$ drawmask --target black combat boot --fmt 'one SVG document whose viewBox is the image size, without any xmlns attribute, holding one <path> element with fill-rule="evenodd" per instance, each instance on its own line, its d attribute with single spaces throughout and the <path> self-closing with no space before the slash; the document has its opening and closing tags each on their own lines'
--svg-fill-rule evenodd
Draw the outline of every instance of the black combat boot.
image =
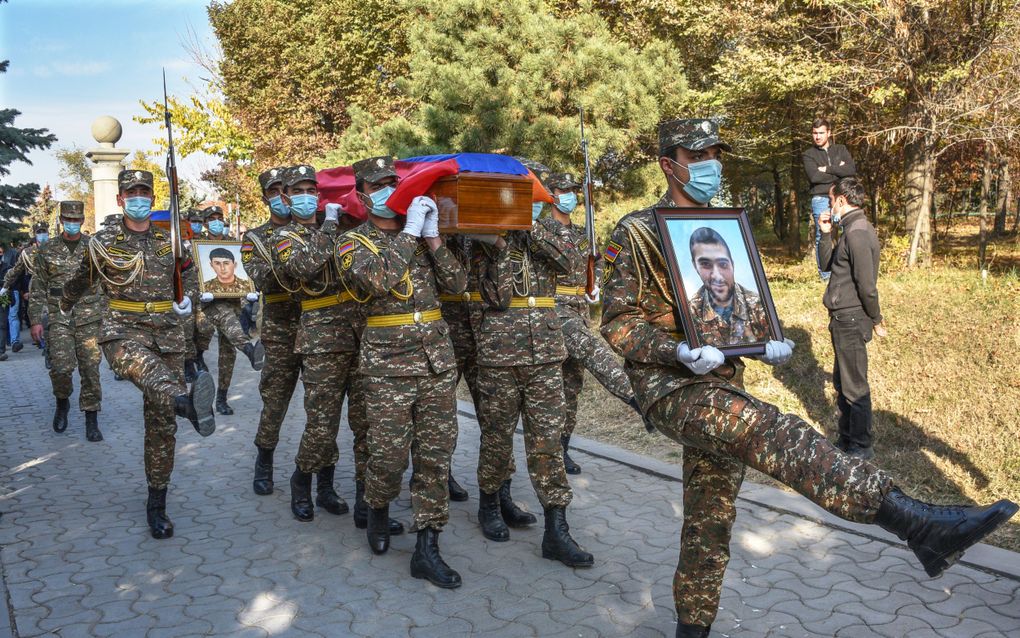
<svg viewBox="0 0 1020 638">
<path fill-rule="evenodd" d="M 569 455 L 569 449 L 570 435 L 561 435 L 561 444 L 563 449 L 564 467 L 567 474 L 576 475 L 581 473 L 581 468 L 573 461 Z"/>
<path fill-rule="evenodd" d="M 389 505 L 378 508 L 370 508 L 368 517 L 367 532 L 368 543 L 372 552 L 377 555 L 383 554 L 388 550 L 390 537 L 389 528 L 389 515 L 388 517 Z"/>
<path fill-rule="evenodd" d="M 209 371 L 208 367 L 204 360 L 204 350 L 198 350 L 195 361 L 196 367 L 198 371 L 202 371 L 207 372 Z"/>
<path fill-rule="evenodd" d="M 85 433 L 86 439 L 90 442 L 98 442 L 103 441 L 103 436 L 98 426 L 97 411 L 85 411 Z"/>
<path fill-rule="evenodd" d="M 356 481 L 356 499 L 353 514 L 355 524 L 358 529 L 365 529 L 368 525 L 368 519 L 369 507 L 364 499 L 365 489 L 365 485 L 364 481 Z M 395 519 L 389 518 L 389 531 L 391 536 L 404 534 L 405 530 L 403 524 Z"/>
<path fill-rule="evenodd" d="M 273 481 L 273 465 L 274 449 L 266 448 L 257 446 L 257 456 L 254 473 L 253 484 L 253 491 L 258 495 L 269 495 L 273 493 L 274 484 Z"/>
<path fill-rule="evenodd" d="M 509 530 L 501 515 L 499 505 L 499 491 L 490 494 L 480 490 L 480 499 L 478 513 L 479 523 L 485 538 L 498 542 L 504 542 L 509 540 Z"/>
<path fill-rule="evenodd" d="M 965 550 L 981 540 L 1007 521 L 1020 509 L 1017 504 L 1004 499 L 988 506 L 941 506 L 924 503 L 911 498 L 895 487 L 884 496 L 874 522 L 887 531 L 894 533 L 912 549 L 929 576 L 936 577 L 961 557 Z"/>
<path fill-rule="evenodd" d="M 453 476 L 451 470 L 448 476 L 448 491 L 450 500 L 458 502 L 463 502 L 469 500 L 469 494 L 456 480 Z"/>
<path fill-rule="evenodd" d="M 439 553 L 438 540 L 439 532 L 432 528 L 426 528 L 418 531 L 416 547 L 410 565 L 411 574 L 414 578 L 425 579 L 440 588 L 453 589 L 460 587 L 462 583 L 461 575 L 446 564 Z"/>
<path fill-rule="evenodd" d="M 547 507 L 545 511 L 545 532 L 542 543 L 542 552 L 543 558 L 558 560 L 568 566 L 575 567 L 589 567 L 593 565 L 593 557 L 590 553 L 583 551 L 569 534 L 569 526 L 565 520 L 565 507 Z"/>
<path fill-rule="evenodd" d="M 197 368 L 195 360 L 191 359 L 186 359 L 184 364 L 185 382 L 190 384 L 195 380 L 197 373 Z"/>
<path fill-rule="evenodd" d="M 215 430 L 215 418 L 213 412 L 213 400 L 215 396 L 215 384 L 210 374 L 204 371 L 200 371 L 191 387 L 189 394 L 175 396 L 175 412 L 176 416 L 188 419 L 199 434 L 204 437 L 212 434 Z"/>
<path fill-rule="evenodd" d="M 676 638 L 708 638 L 710 634 L 710 626 L 706 627 L 698 625 L 687 624 L 678 622 L 675 634 Z"/>
<path fill-rule="evenodd" d="M 265 350 L 261 341 L 258 341 L 253 344 L 249 342 L 243 346 L 243 352 L 248 358 L 254 371 L 260 371 L 264 368 L 265 362 Z"/>
<path fill-rule="evenodd" d="M 537 522 L 537 518 L 532 514 L 522 509 L 512 500 L 511 491 L 511 479 L 507 479 L 501 486 L 498 493 L 500 511 L 503 521 L 510 527 L 518 528 L 532 525 Z"/>
<path fill-rule="evenodd" d="M 308 522 L 313 520 L 314 516 L 314 508 L 312 504 L 311 493 L 312 473 L 301 472 L 300 468 L 296 468 L 290 479 L 291 495 L 291 506 L 292 512 L 296 519 L 303 522 Z"/>
<path fill-rule="evenodd" d="M 166 502 L 167 488 L 155 489 L 150 486 L 148 489 L 148 499 L 146 504 L 147 516 L 147 521 L 150 528 L 151 536 L 156 539 L 163 539 L 172 537 L 174 532 L 173 524 L 166 514 Z"/>
<path fill-rule="evenodd" d="M 56 407 L 52 423 L 53 430 L 56 432 L 61 433 L 65 431 L 68 425 L 68 416 L 70 405 L 68 398 L 56 398 Z"/>
<path fill-rule="evenodd" d="M 336 492 L 333 483 L 335 472 L 335 465 L 329 465 L 319 470 L 317 474 L 316 489 L 316 498 L 315 502 L 316 506 L 321 507 L 331 514 L 338 515 L 342 515 L 349 512 L 349 506 Z"/>
<path fill-rule="evenodd" d="M 221 388 L 218 388 L 216 394 L 215 407 L 217 413 L 224 415 L 233 415 L 234 411 L 231 406 L 227 403 L 227 391 Z"/>
</svg>

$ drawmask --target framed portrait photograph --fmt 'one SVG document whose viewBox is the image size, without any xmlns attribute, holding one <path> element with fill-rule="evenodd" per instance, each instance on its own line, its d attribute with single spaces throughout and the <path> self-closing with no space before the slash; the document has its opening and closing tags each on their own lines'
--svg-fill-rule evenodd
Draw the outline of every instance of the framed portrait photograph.
<svg viewBox="0 0 1020 638">
<path fill-rule="evenodd" d="M 196 263 L 199 282 L 199 292 L 213 294 L 214 298 L 240 298 L 254 291 L 254 286 L 243 265 L 240 252 L 241 241 L 205 240 L 194 240 L 192 243 L 193 257 Z"/>
<path fill-rule="evenodd" d="M 781 328 L 746 212 L 742 209 L 726 208 L 682 209 L 662 208 L 655 211 L 656 221 L 662 242 L 678 311 L 678 322 L 683 328 L 691 348 L 712 345 L 728 356 L 762 355 L 769 340 L 783 341 Z"/>
</svg>

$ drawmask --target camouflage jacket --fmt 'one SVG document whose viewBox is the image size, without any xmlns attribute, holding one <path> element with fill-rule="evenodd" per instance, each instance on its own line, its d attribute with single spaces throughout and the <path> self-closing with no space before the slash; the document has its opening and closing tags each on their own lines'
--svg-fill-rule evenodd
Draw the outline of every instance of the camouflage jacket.
<svg viewBox="0 0 1020 638">
<path fill-rule="evenodd" d="M 554 301 L 557 276 L 568 272 L 571 265 L 567 246 L 560 237 L 559 222 L 544 217 L 536 222 L 531 231 L 514 231 L 505 237 L 507 245 L 503 250 L 486 250 L 486 267 L 481 280 L 481 295 L 484 306 L 476 338 L 480 365 L 497 366 L 533 365 L 564 361 L 567 354 L 561 329 L 562 321 L 558 318 Z M 548 307 L 542 307 L 546 302 L 551 302 Z"/>
<path fill-rule="evenodd" d="M 441 317 L 430 320 L 421 314 L 440 311 L 439 294 L 462 294 L 466 289 L 466 271 L 445 245 L 431 252 L 425 241 L 402 232 L 383 231 L 369 221 L 344 234 L 336 245 L 335 257 L 345 286 L 362 304 L 366 319 L 358 362 L 358 373 L 371 376 L 423 376 L 455 369 L 456 362 L 448 325 Z M 370 325 L 382 318 L 391 319 L 392 325 Z"/>
<path fill-rule="evenodd" d="M 704 342 L 714 346 L 756 343 L 771 338 L 766 314 L 759 296 L 734 281 L 733 302 L 732 311 L 728 319 L 718 314 L 711 303 L 711 293 L 704 284 L 691 299 L 689 304 L 696 334 L 701 335 Z"/>
<path fill-rule="evenodd" d="M 34 274 L 34 254 L 38 245 L 34 244 L 23 249 L 18 256 L 15 264 L 5 273 L 3 281 L 3 287 L 9 290 L 15 283 L 21 275 L 27 272 L 30 276 Z"/>
<path fill-rule="evenodd" d="M 69 251 L 66 243 L 60 236 L 43 244 L 40 249 L 35 251 L 33 274 L 30 286 L 29 316 L 33 324 L 41 324 L 44 310 L 49 308 L 49 321 L 54 322 L 63 321 L 58 308 L 64 285 L 74 276 L 88 251 L 89 236 L 81 235 L 73 251 Z M 77 325 L 85 325 L 101 320 L 105 307 L 105 301 L 102 297 L 97 280 L 74 307 L 72 312 L 73 322 Z"/>
<path fill-rule="evenodd" d="M 282 274 L 272 252 L 273 242 L 273 235 L 277 227 L 269 221 L 250 230 L 243 236 L 240 250 L 242 262 L 257 291 L 262 294 L 263 313 L 262 338 L 266 340 L 276 340 L 293 341 L 300 319 L 300 304 L 290 297 L 290 291 L 297 288 L 296 283 Z M 287 295 L 287 300 L 279 300 L 279 295 Z"/>
<path fill-rule="evenodd" d="M 465 324 L 473 330 L 477 330 L 482 312 L 482 306 L 479 299 L 480 281 L 481 274 L 485 269 L 485 255 L 480 245 L 463 235 L 449 235 L 444 243 L 465 270 L 467 279 L 467 289 L 460 295 L 445 294 L 441 296 L 443 317 L 450 325 L 455 322 Z"/>
<path fill-rule="evenodd" d="M 132 231 L 121 225 L 98 231 L 91 239 L 76 273 L 65 285 L 60 305 L 65 308 L 72 307 L 98 283 L 109 302 L 169 302 L 173 300 L 174 260 L 169 234 L 153 225 L 143 232 Z M 183 352 L 185 343 L 183 322 L 191 319 L 179 317 L 171 310 L 134 312 L 108 308 L 101 325 L 100 343 L 122 339 L 135 339 L 143 343 L 154 343 L 165 352 Z M 197 274 L 189 251 L 185 248 L 183 264 L 184 293 L 193 299 L 197 294 Z"/>
<path fill-rule="evenodd" d="M 557 276 L 557 290 L 562 291 L 566 288 L 574 288 L 575 293 L 556 294 L 556 307 L 558 316 L 562 318 L 580 317 L 590 327 L 590 309 L 584 295 L 584 289 L 587 284 L 587 268 L 589 244 L 585 227 L 581 226 L 559 224 L 559 234 L 567 249 L 566 253 L 570 262 L 569 272 Z M 601 272 L 602 258 L 596 260 L 595 273 Z"/>
<path fill-rule="evenodd" d="M 692 383 L 719 382 L 742 387 L 743 365 L 739 358 L 727 359 L 726 364 L 708 375 L 698 377 L 676 359 L 677 347 L 685 338 L 681 327 L 677 326 L 676 309 L 665 259 L 654 218 L 654 209 L 658 207 L 676 207 L 675 203 L 667 193 L 654 206 L 628 214 L 618 223 L 606 248 L 602 284 L 603 306 L 601 333 L 616 352 L 625 358 L 625 367 L 642 409 L 647 412 L 655 402 L 682 387 Z"/>
<path fill-rule="evenodd" d="M 338 298 L 344 291 L 332 259 L 337 231 L 336 222 L 328 221 L 319 227 L 292 222 L 275 230 L 272 237 L 272 256 L 275 272 L 281 275 L 279 283 L 293 282 L 292 295 L 296 300 L 305 302 L 332 297 Z M 362 320 L 362 314 L 358 304 L 349 299 L 342 303 L 301 311 L 300 320 L 295 343 L 295 352 L 306 354 L 341 352 L 352 353 L 358 351 L 358 334 Z"/>
</svg>

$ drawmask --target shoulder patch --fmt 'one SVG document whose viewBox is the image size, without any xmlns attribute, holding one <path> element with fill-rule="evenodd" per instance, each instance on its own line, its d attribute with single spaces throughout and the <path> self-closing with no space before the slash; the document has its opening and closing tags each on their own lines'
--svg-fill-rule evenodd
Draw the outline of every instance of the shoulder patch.
<svg viewBox="0 0 1020 638">
<path fill-rule="evenodd" d="M 356 242 L 352 239 L 348 239 L 338 244 L 336 251 L 336 256 L 341 257 L 353 251 L 356 246 Z"/>
<path fill-rule="evenodd" d="M 349 253 L 342 257 L 341 264 L 342 270 L 349 270 L 353 263 L 354 255 Z"/>
<path fill-rule="evenodd" d="M 606 247 L 605 256 L 606 261 L 613 263 L 617 259 L 619 254 L 623 247 L 615 242 L 610 241 Z"/>
<path fill-rule="evenodd" d="M 284 239 L 276 242 L 275 248 L 278 252 L 282 252 L 288 250 L 292 247 L 292 241 L 289 239 Z"/>
<path fill-rule="evenodd" d="M 166 236 L 162 231 L 158 230 L 154 230 L 153 233 L 154 237 L 158 239 L 164 239 L 167 237 Z"/>
<path fill-rule="evenodd" d="M 242 252 L 250 251 L 254 249 L 254 244 L 246 241 L 247 242 L 242 243 L 240 249 L 241 253 Z"/>
<path fill-rule="evenodd" d="M 602 285 L 605 286 L 609 281 L 613 273 L 614 267 L 612 264 L 605 264 L 602 275 Z"/>
<path fill-rule="evenodd" d="M 125 234 L 121 233 L 120 233 L 115 236 L 115 241 L 117 242 L 124 241 L 125 239 Z"/>
<path fill-rule="evenodd" d="M 587 238 L 586 237 L 580 241 L 577 245 L 577 248 L 581 251 L 586 251 L 589 247 L 589 243 Z"/>
<path fill-rule="evenodd" d="M 162 257 L 171 252 L 172 252 L 172 246 L 169 244 L 165 244 L 167 245 L 162 246 L 157 249 L 155 253 L 157 257 Z"/>
<path fill-rule="evenodd" d="M 424 242 L 420 242 L 413 255 L 419 256 L 423 254 L 427 251 L 427 246 Z"/>
</svg>

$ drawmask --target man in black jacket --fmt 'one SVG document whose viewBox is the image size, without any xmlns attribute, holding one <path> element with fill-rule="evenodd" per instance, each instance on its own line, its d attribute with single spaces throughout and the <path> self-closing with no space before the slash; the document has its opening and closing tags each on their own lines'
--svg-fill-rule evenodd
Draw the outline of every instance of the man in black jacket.
<svg viewBox="0 0 1020 638">
<path fill-rule="evenodd" d="M 856 169 L 853 159 L 844 145 L 831 143 L 832 136 L 829 121 L 823 118 L 816 118 L 812 124 L 813 146 L 803 153 L 803 162 L 810 186 L 812 215 L 815 226 L 815 244 L 820 276 L 824 282 L 830 275 L 820 257 L 818 248 L 822 233 L 819 228 L 819 215 L 829 208 L 829 188 L 843 177 L 851 177 L 856 175 Z"/>
<path fill-rule="evenodd" d="M 847 176 L 833 185 L 830 192 L 830 210 L 820 215 L 818 225 L 822 235 L 819 245 L 820 265 L 832 273 L 822 300 L 830 315 L 830 330 L 835 356 L 833 379 L 840 414 L 836 447 L 848 453 L 864 459 L 872 459 L 872 409 L 867 374 L 867 345 L 874 331 L 880 338 L 886 335 L 881 314 L 877 286 L 880 248 L 876 232 L 861 207 L 864 202 L 864 188 L 856 178 Z M 839 225 L 841 232 L 837 240 L 832 232 L 834 223 Z"/>
</svg>

